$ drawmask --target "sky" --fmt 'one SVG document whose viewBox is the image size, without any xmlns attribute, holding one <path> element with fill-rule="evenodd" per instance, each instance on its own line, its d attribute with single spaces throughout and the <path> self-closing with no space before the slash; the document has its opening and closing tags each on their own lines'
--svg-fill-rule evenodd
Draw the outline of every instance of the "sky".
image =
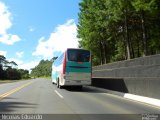
<svg viewBox="0 0 160 120">
<path fill-rule="evenodd" d="M 67 48 L 77 48 L 78 46 L 77 30 L 78 18 L 79 8 L 78 3 L 79 5 L 80 0 L 0 0 L 0 55 L 4 55 L 8 61 L 14 61 L 18 64 L 18 68 L 30 70 L 38 65 L 39 61 L 43 59 L 45 60 L 49 60 L 54 57 L 59 55 Z"/>
</svg>

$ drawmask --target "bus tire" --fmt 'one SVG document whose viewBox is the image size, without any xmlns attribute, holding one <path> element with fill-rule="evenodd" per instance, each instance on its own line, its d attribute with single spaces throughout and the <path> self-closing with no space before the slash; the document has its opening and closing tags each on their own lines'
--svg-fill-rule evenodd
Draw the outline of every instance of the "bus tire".
<svg viewBox="0 0 160 120">
<path fill-rule="evenodd" d="M 58 78 L 57 84 L 57 88 L 61 89 L 62 87 L 61 85 L 60 87 L 59 80 Z"/>
<path fill-rule="evenodd" d="M 56 84 L 58 89 L 59 87 L 59 80 L 58 79 Z"/>
<path fill-rule="evenodd" d="M 81 84 L 79 87 L 78 85 L 78 90 L 80 90 L 80 92 L 83 88 L 83 86 Z"/>
</svg>

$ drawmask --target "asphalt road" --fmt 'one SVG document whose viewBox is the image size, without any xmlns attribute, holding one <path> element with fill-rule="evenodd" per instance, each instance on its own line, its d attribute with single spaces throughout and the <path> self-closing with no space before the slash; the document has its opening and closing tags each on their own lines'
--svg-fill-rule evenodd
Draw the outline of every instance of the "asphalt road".
<svg viewBox="0 0 160 120">
<path fill-rule="evenodd" d="M 81 90 L 77 88 L 68 88 L 58 89 L 55 84 L 54 86 L 50 80 L 40 79 L 31 80 L 16 82 L 12 83 L 0 84 L 0 113 L 3 114 L 50 114 L 53 118 L 52 114 L 57 115 L 53 117 L 55 117 L 57 120 L 59 116 L 63 115 L 64 118 L 75 119 L 80 119 L 84 117 L 84 119 L 92 119 L 97 118 L 106 119 L 106 115 L 111 119 L 118 120 L 121 116 L 121 118 L 126 117 L 135 120 L 138 115 L 140 118 L 145 114 L 160 114 L 160 108 L 142 103 L 125 99 L 121 97 L 93 89 L 86 86 Z M 77 115 L 78 113 L 78 118 L 73 115 Z M 68 115 L 68 117 L 65 116 Z"/>
</svg>

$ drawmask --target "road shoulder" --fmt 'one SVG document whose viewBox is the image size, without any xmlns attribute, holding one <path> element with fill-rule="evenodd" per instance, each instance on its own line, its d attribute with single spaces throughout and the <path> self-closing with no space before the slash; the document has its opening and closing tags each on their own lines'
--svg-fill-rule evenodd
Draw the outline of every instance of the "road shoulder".
<svg viewBox="0 0 160 120">
<path fill-rule="evenodd" d="M 159 99 L 151 98 L 143 96 L 135 95 L 133 94 L 120 92 L 106 89 L 102 88 L 100 88 L 92 86 L 86 86 L 90 89 L 96 89 L 98 91 L 104 92 L 110 94 L 116 95 L 127 99 L 143 103 L 150 105 L 152 105 L 156 107 L 160 107 L 160 100 Z"/>
</svg>

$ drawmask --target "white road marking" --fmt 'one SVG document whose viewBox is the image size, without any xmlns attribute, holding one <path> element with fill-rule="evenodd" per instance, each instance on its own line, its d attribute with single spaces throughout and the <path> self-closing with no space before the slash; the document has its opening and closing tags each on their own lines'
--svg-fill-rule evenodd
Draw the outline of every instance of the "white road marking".
<svg viewBox="0 0 160 120">
<path fill-rule="evenodd" d="M 143 96 L 136 95 L 127 93 L 125 93 L 124 98 L 125 98 L 138 101 L 144 103 L 151 104 L 149 105 L 154 105 L 156 107 L 160 107 L 160 100 L 159 99 L 151 98 Z"/>
<path fill-rule="evenodd" d="M 102 93 L 102 94 L 113 97 L 116 97 L 120 99 L 125 99 L 132 102 L 144 105 L 150 107 L 155 108 L 153 109 L 157 108 L 155 109 L 160 109 L 160 107 L 154 104 L 145 102 L 142 101 L 137 99 L 133 99 L 130 97 L 129 97 L 125 95 L 129 93 L 125 93 L 124 96 L 119 96 L 114 94 L 106 93 Z M 133 95 L 132 93 L 131 95 Z M 136 96 L 137 96 L 137 95 L 136 94 Z M 141 97 L 142 97 L 142 96 L 141 95 Z M 147 99 L 146 98 L 146 100 L 147 100 Z M 159 101 L 160 101 L 160 100 L 159 99 Z"/>
<path fill-rule="evenodd" d="M 63 97 L 58 91 L 54 90 L 57 95 L 61 98 L 63 99 Z"/>
</svg>

